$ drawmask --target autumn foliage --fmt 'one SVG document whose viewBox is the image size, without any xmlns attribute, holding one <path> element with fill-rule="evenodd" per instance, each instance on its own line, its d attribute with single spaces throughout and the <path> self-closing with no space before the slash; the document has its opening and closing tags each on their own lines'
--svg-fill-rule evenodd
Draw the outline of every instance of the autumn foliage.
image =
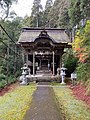
<svg viewBox="0 0 90 120">
<path fill-rule="evenodd" d="M 90 41 L 89 43 L 90 39 L 90 21 L 88 20 L 84 29 L 83 27 L 82 29 L 77 31 L 75 38 L 75 39 L 72 45 L 73 47 L 73 51 L 75 52 L 75 56 L 80 60 L 78 61 L 84 63 L 89 61 L 90 47 Z"/>
<path fill-rule="evenodd" d="M 85 27 L 78 30 L 76 34 L 75 39 L 72 45 L 73 47 L 73 52 L 76 54 L 74 54 L 77 59 L 78 57 L 78 63 L 76 69 L 77 75 L 77 79 L 81 82 L 85 84 L 88 82 L 86 81 L 89 81 L 88 84 L 90 83 L 90 21 L 89 19 L 86 23 Z M 90 96 L 90 86 L 87 85 L 88 90 L 86 90 L 87 94 L 89 94 Z"/>
<path fill-rule="evenodd" d="M 77 48 L 76 51 L 76 55 L 75 56 L 80 60 L 78 61 L 83 63 L 87 61 L 88 57 L 88 51 L 87 53 L 86 48 Z"/>
</svg>

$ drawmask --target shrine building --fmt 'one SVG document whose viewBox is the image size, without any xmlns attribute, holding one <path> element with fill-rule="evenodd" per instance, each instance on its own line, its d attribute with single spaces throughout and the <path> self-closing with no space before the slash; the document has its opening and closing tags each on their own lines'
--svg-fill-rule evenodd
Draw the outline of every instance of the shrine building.
<svg viewBox="0 0 90 120">
<path fill-rule="evenodd" d="M 45 28 L 47 29 L 39 28 L 23 28 L 21 34 L 17 43 L 19 46 L 23 48 L 22 54 L 24 63 L 26 63 L 29 68 L 30 66 L 31 72 L 31 74 L 35 75 L 36 74 L 40 71 L 48 70 L 49 69 L 52 73 L 54 76 L 57 72 L 57 68 L 60 67 L 61 67 L 62 61 L 62 56 L 64 52 L 65 48 L 71 48 L 71 45 L 68 43 L 71 43 L 71 41 L 65 30 L 66 29 L 50 28 Z"/>
</svg>

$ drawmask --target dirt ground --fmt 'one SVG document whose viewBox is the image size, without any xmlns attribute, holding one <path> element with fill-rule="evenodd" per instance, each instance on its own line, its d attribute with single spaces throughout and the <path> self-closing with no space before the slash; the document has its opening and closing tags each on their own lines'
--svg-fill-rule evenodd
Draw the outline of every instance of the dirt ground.
<svg viewBox="0 0 90 120">
<path fill-rule="evenodd" d="M 19 85 L 18 81 L 17 83 L 14 83 L 6 86 L 2 89 L 0 89 L 0 96 L 2 96 L 11 91 L 15 89 L 15 88 L 19 86 Z"/>
</svg>

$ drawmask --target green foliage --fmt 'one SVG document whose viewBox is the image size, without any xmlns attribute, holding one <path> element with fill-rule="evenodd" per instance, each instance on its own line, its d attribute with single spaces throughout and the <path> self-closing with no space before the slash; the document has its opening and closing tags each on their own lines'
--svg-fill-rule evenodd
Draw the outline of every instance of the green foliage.
<svg viewBox="0 0 90 120">
<path fill-rule="evenodd" d="M 61 11 L 61 15 L 59 15 L 58 23 L 58 27 L 59 26 L 63 28 L 69 28 L 69 20 L 68 9 L 66 8 L 65 7 L 63 11 Z"/>
<path fill-rule="evenodd" d="M 53 1 L 52 0 L 48 0 L 46 1 L 45 10 L 46 10 L 50 9 L 53 4 Z"/>
<path fill-rule="evenodd" d="M 80 0 L 81 2 L 80 9 L 82 12 L 82 16 L 87 19 L 90 17 L 90 0 L 85 1 L 87 0 Z"/>
<path fill-rule="evenodd" d="M 8 79 L 8 84 L 10 84 L 16 82 L 17 80 L 14 75 L 10 75 L 7 79 Z"/>
<path fill-rule="evenodd" d="M 23 20 L 22 21 L 22 27 L 33 27 L 34 25 L 33 17 L 29 16 L 31 17 L 27 16 L 25 16 Z"/>
<path fill-rule="evenodd" d="M 21 76 L 21 70 L 19 70 L 15 72 L 15 76 L 16 78 L 20 76 Z"/>
<path fill-rule="evenodd" d="M 67 50 L 65 54 L 63 56 L 63 61 L 64 65 L 67 69 L 66 73 L 68 77 L 69 76 L 70 76 L 72 72 L 74 72 L 76 68 L 78 59 L 74 56 L 74 54 L 72 50 Z"/>
<path fill-rule="evenodd" d="M 0 44 L 0 54 L 3 58 L 0 57 L 0 74 L 3 74 L 8 77 L 5 79 L 5 83 L 11 83 L 16 81 L 16 76 L 17 78 L 19 74 L 18 73 L 18 69 L 19 71 L 22 65 L 22 59 L 20 54 L 19 56 L 14 53 L 13 51 L 15 51 L 17 54 L 17 52 L 21 52 L 22 51 L 18 48 L 16 48 L 15 43 L 14 44 L 5 33 L 2 29 L 2 35 L 0 39 L 1 40 L 5 43 L 4 45 L 1 41 Z M 8 20 L 4 22 L 2 22 L 2 25 L 9 35 L 13 40 L 14 42 L 18 42 L 16 41 L 18 40 L 22 25 L 22 19 L 18 17 L 15 19 L 14 19 L 11 21 Z M 5 85 L 7 84 L 1 83 L 0 84 L 3 85 L 1 84 Z M 17 70 L 17 74 L 15 74 L 16 72 Z M 8 45 L 9 47 L 9 48 L 7 47 Z M 12 76 L 13 74 L 13 78 Z"/>
<path fill-rule="evenodd" d="M 85 1 L 87 0 L 70 0 L 70 6 L 68 12 L 70 19 L 70 23 L 71 27 L 73 27 L 77 25 L 81 26 L 80 25 L 81 21 L 84 20 L 89 19 L 90 17 L 90 11 L 89 13 L 90 9 L 90 0 Z"/>
<path fill-rule="evenodd" d="M 52 27 L 52 28 L 56 27 L 54 28 L 59 27 L 63 27 L 68 28 L 69 22 L 68 8 L 69 6 L 69 0 L 55 0 L 54 5 L 52 1 L 53 0 L 48 0 L 46 1 L 45 10 L 42 11 L 42 7 L 41 2 L 40 0 L 34 0 L 33 3 L 31 16 L 26 16 L 24 19 L 24 25 L 22 26 L 35 27 Z"/>
<path fill-rule="evenodd" d="M 84 36 L 83 34 L 84 38 L 84 42 L 83 40 L 85 46 L 86 44 L 89 48 L 90 44 L 90 20 L 87 20 L 86 25 L 84 29 Z"/>
<path fill-rule="evenodd" d="M 77 69 L 76 69 L 79 82 L 80 81 L 85 82 L 90 78 L 90 73 L 89 75 L 90 71 L 90 64 L 88 63 L 79 63 Z"/>
<path fill-rule="evenodd" d="M 69 5 L 69 0 L 55 0 L 55 1 L 50 11 L 49 16 L 50 26 L 53 27 L 58 27 L 63 28 L 61 27 L 66 27 L 69 22 L 66 21 L 69 21 L 68 14 L 67 15 L 68 11 L 67 13 Z"/>
<path fill-rule="evenodd" d="M 9 72 L 9 74 L 8 75 L 13 74 L 14 74 L 14 57 L 12 56 L 10 56 L 8 60 L 3 62 L 2 64 L 2 68 L 1 73 L 4 73 L 6 76 L 7 74 L 7 72 Z M 7 70 L 7 65 L 9 69 L 9 71 L 8 71 Z"/>
<path fill-rule="evenodd" d="M 44 12 L 43 16 L 43 20 L 44 26 L 49 27 L 51 26 L 49 25 L 50 23 L 49 24 L 50 20 L 50 15 L 49 17 L 50 11 L 51 9 L 53 4 L 52 0 L 47 0 L 46 3 Z"/>
<path fill-rule="evenodd" d="M 76 53 L 79 59 L 79 62 L 77 67 L 76 70 L 78 78 L 78 80 L 84 82 L 84 83 L 88 81 L 90 77 L 90 73 L 89 75 L 90 71 L 90 23 L 89 19 L 86 23 L 86 24 L 85 28 L 79 30 L 79 34 L 75 35 L 77 36 L 75 39 L 74 43 L 76 43 L 75 45 L 76 49 Z M 77 46 L 77 42 L 78 43 L 81 43 L 79 44 L 78 45 L 80 46 Z M 77 41 L 78 39 L 78 42 Z"/>
<path fill-rule="evenodd" d="M 39 14 L 40 10 L 42 10 L 43 9 L 41 4 L 41 0 L 34 0 L 33 3 L 32 12 L 32 16 L 37 16 Z"/>
<path fill-rule="evenodd" d="M 13 83 L 17 81 L 17 78 L 15 77 L 18 77 L 18 74 L 20 77 L 20 74 L 17 73 L 17 76 L 15 75 L 9 75 L 8 77 L 3 74 L 0 74 L 0 88 L 6 87 L 5 86 L 5 85 Z"/>
<path fill-rule="evenodd" d="M 70 23 L 72 27 L 73 27 L 78 24 L 79 24 L 79 23 L 81 19 L 81 15 L 80 6 L 80 0 L 71 0 L 71 4 L 69 10 Z"/>
<path fill-rule="evenodd" d="M 0 88 L 2 88 L 7 84 L 6 80 L 6 76 L 4 74 L 0 74 Z"/>
<path fill-rule="evenodd" d="M 7 77 L 3 74 L 0 74 L 0 81 L 7 79 L 5 78 Z"/>
<path fill-rule="evenodd" d="M 34 24 L 36 25 L 33 27 L 39 27 L 39 17 L 40 19 L 39 15 L 41 14 L 39 14 L 42 9 L 43 9 L 41 4 L 41 0 L 34 0 L 33 2 L 32 11 L 31 15 L 35 22 Z"/>
<path fill-rule="evenodd" d="M 7 83 L 5 80 L 1 80 L 3 81 L 0 81 L 0 88 L 4 88 Z"/>
</svg>

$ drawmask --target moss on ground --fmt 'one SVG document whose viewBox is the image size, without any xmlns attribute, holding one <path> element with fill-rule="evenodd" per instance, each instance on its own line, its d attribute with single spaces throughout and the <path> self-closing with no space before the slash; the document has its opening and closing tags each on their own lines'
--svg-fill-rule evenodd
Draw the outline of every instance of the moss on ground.
<svg viewBox="0 0 90 120">
<path fill-rule="evenodd" d="M 35 90 L 36 89 L 35 84 L 31 84 L 27 86 L 21 86 L 17 88 L 13 91 L 4 95 L 5 96 L 0 97 L 0 120 L 22 120 L 27 110 L 29 109 L 32 98 L 32 95 Z"/>
<path fill-rule="evenodd" d="M 62 114 L 66 119 L 67 120 L 90 120 L 90 112 L 87 108 L 86 104 L 83 104 L 85 103 L 81 101 L 76 99 L 73 95 L 71 90 L 67 87 L 53 87 L 56 97 L 57 103 L 59 103 L 59 107 L 62 112 Z"/>
</svg>

